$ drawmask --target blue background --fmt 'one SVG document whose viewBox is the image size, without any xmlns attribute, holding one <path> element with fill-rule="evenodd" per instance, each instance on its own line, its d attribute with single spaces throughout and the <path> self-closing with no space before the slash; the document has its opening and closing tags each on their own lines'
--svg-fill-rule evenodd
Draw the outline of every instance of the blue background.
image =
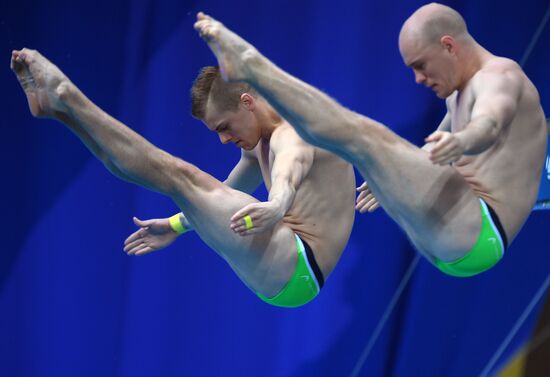
<svg viewBox="0 0 550 377">
<path fill-rule="evenodd" d="M 189 88 L 200 66 L 216 64 L 213 56 L 192 28 L 196 12 L 202 9 L 223 21 L 284 69 L 330 94 L 348 107 L 383 122 L 399 134 L 417 144 L 436 127 L 444 112 L 444 103 L 425 88 L 415 84 L 412 72 L 402 64 L 396 43 L 401 24 L 423 2 L 415 1 L 209 1 L 97 0 L 93 2 L 57 1 L 4 2 L 0 5 L 1 117 L 2 203 L 0 257 L 0 376 L 348 376 L 355 366 L 392 295 L 415 254 L 402 232 L 383 211 L 357 217 L 352 236 L 340 263 L 315 301 L 294 311 L 270 307 L 256 298 L 217 255 L 207 248 L 194 233 L 186 235 L 166 250 L 139 258 L 125 256 L 122 241 L 135 229 L 130 217 L 164 217 L 178 211 L 169 199 L 115 179 L 62 124 L 31 118 L 23 93 L 9 69 L 10 50 L 25 47 L 36 48 L 59 66 L 94 102 L 160 147 L 223 180 L 239 157 L 237 149 L 224 145 L 199 122 L 189 117 Z M 361 376 L 478 376 L 549 273 L 550 212 L 534 212 L 500 264 L 487 273 L 468 279 L 447 278 L 422 259 L 361 372 Z M 464 15 L 475 38 L 493 53 L 520 60 L 549 5 L 547 0 L 512 1 L 445 1 Z M 546 27 L 524 68 L 539 90 L 545 110 L 550 114 L 550 25 Z M 497 364 L 497 369 L 529 335 L 540 307 L 536 308 Z"/>
</svg>

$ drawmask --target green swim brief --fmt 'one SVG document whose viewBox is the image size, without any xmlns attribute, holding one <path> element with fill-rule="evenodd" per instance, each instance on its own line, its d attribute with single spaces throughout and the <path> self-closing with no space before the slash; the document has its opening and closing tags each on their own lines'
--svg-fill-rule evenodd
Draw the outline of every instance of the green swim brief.
<svg viewBox="0 0 550 377">
<path fill-rule="evenodd" d="M 294 273 L 286 285 L 278 294 L 271 298 L 269 298 L 257 292 L 258 297 L 267 303 L 276 306 L 290 308 L 301 306 L 314 299 L 318 294 L 323 284 L 324 280 L 321 272 L 316 262 L 310 247 L 295 234 L 298 255 Z"/>
<path fill-rule="evenodd" d="M 442 271 L 447 274 L 458 277 L 469 277 L 485 271 L 491 268 L 502 258 L 507 245 L 506 236 L 496 213 L 480 198 L 480 206 L 482 218 L 481 230 L 477 241 L 470 251 L 464 256 L 454 261 L 446 262 L 436 259 L 435 264 Z"/>
</svg>

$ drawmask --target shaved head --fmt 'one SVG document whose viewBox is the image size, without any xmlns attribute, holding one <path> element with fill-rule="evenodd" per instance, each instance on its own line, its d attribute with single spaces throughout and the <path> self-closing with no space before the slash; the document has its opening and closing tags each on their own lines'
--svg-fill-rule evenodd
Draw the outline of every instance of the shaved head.
<svg viewBox="0 0 550 377">
<path fill-rule="evenodd" d="M 399 49 L 405 65 L 411 68 L 415 75 L 415 81 L 430 88 L 441 98 L 446 98 L 464 83 L 476 61 L 476 56 L 482 53 L 482 49 L 468 32 L 466 24 L 461 15 L 450 7 L 436 3 L 431 3 L 421 7 L 410 16 L 404 23 L 399 35 Z"/>
<path fill-rule="evenodd" d="M 465 22 L 461 15 L 452 8 L 436 3 L 432 3 L 423 6 L 416 11 L 407 19 L 402 28 L 400 34 L 400 42 L 410 41 L 421 42 L 429 44 L 438 43 L 443 36 L 447 35 L 456 39 L 460 39 L 469 37 L 467 27 Z"/>
</svg>

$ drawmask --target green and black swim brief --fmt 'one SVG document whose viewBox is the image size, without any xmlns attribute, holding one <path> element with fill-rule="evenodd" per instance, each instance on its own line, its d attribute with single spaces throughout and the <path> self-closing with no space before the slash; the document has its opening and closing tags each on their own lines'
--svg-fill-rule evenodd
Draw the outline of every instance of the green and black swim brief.
<svg viewBox="0 0 550 377">
<path fill-rule="evenodd" d="M 464 256 L 454 261 L 446 262 L 436 259 L 435 263 L 438 268 L 445 273 L 453 276 L 462 277 L 469 277 L 478 274 L 487 270 L 494 266 L 503 256 L 508 244 L 505 232 L 499 219 L 495 211 L 480 198 L 480 206 L 482 221 L 481 230 L 477 241 L 469 252 Z"/>
<path fill-rule="evenodd" d="M 265 302 L 275 306 L 285 307 L 289 308 L 296 307 L 303 305 L 314 299 L 318 294 L 324 283 L 324 279 L 322 272 L 318 266 L 313 253 L 309 245 L 296 235 L 297 259 L 294 273 L 286 285 L 278 294 L 271 298 L 269 298 L 259 293 L 256 294 Z"/>
</svg>

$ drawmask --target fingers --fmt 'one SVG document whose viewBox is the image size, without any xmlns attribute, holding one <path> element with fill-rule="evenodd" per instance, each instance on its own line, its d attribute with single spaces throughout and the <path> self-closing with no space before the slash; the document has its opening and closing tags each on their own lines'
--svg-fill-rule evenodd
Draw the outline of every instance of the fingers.
<svg viewBox="0 0 550 377">
<path fill-rule="evenodd" d="M 360 191 L 360 193 L 356 199 L 356 204 L 355 209 L 361 213 L 372 212 L 380 207 L 380 205 L 368 187 L 367 183 L 365 181 L 362 185 L 357 188 L 357 191 Z"/>
<path fill-rule="evenodd" d="M 375 211 L 376 209 L 380 208 L 380 203 L 377 201 L 367 209 L 369 213 L 371 213 Z"/>
<path fill-rule="evenodd" d="M 128 252 L 126 253 L 129 255 L 137 255 L 137 256 L 146 254 L 154 250 L 153 248 L 145 244 L 142 244 L 137 246 Z"/>
<path fill-rule="evenodd" d="M 365 198 L 370 195 L 372 196 L 373 194 L 369 191 L 371 190 L 365 190 L 367 191 L 363 191 L 357 196 L 356 200 L 356 204 L 357 203 L 361 201 Z"/>
<path fill-rule="evenodd" d="M 380 208 L 380 203 L 375 200 L 371 200 L 362 207 L 357 209 L 361 214 L 363 214 L 367 212 L 371 213 L 375 211 L 376 209 Z"/>
<path fill-rule="evenodd" d="M 461 154 L 459 148 L 453 143 L 449 142 L 447 143 L 442 143 L 441 145 L 437 144 L 430 152 L 430 159 L 434 164 L 438 164 L 442 165 L 447 164 L 454 161 L 459 158 Z"/>
<path fill-rule="evenodd" d="M 230 224 L 230 228 L 235 232 L 241 235 L 256 233 L 259 228 L 258 218 L 253 216 L 249 214 L 244 216 L 241 218 L 237 219 Z M 249 223 L 250 221 L 250 225 L 247 225 L 247 221 L 245 220 L 245 216 L 250 216 Z"/>
<path fill-rule="evenodd" d="M 360 210 L 361 208 L 365 206 L 365 204 L 369 202 L 370 200 L 374 198 L 371 194 L 370 196 L 366 196 L 363 198 L 358 198 L 357 202 L 356 203 L 356 207 L 355 205 L 356 210 Z"/>
<path fill-rule="evenodd" d="M 141 229 L 133 233 L 124 241 L 124 245 L 126 245 L 140 238 L 141 236 L 140 231 L 141 233 Z"/>
<path fill-rule="evenodd" d="M 359 211 L 360 213 L 371 212 L 380 207 L 379 203 L 373 195 L 369 195 L 357 203 L 355 209 Z"/>
<path fill-rule="evenodd" d="M 129 252 L 130 250 L 134 249 L 145 242 L 143 238 L 138 234 L 136 238 L 135 236 L 133 239 L 126 240 L 129 242 L 125 242 L 124 250 L 125 252 Z"/>
<path fill-rule="evenodd" d="M 230 221 L 232 222 L 236 222 L 238 221 L 251 212 L 252 212 L 255 206 L 254 204 L 249 204 L 238 211 L 231 217 Z"/>
<path fill-rule="evenodd" d="M 234 216 L 234 218 L 230 225 L 230 227 L 233 231 L 241 236 L 251 235 L 252 234 L 259 233 L 265 230 L 266 224 L 269 224 L 268 218 L 264 217 L 269 215 L 264 212 L 256 210 L 252 205 L 248 210 L 246 206 L 238 216 Z"/>
<path fill-rule="evenodd" d="M 243 228 L 239 228 L 242 230 L 236 232 L 238 235 L 243 237 L 252 235 L 263 232 L 265 228 L 261 227 L 255 227 L 250 229 Z"/>
<path fill-rule="evenodd" d="M 425 138 L 425 142 L 427 143 L 432 142 L 436 142 L 440 140 L 443 136 L 443 133 L 440 131 L 435 131 L 427 137 Z"/>
<path fill-rule="evenodd" d="M 150 252 L 156 250 L 148 241 L 143 238 L 139 237 L 139 238 L 133 240 L 128 243 L 125 243 L 124 251 L 129 255 L 142 255 Z"/>
<path fill-rule="evenodd" d="M 125 241 L 124 243 L 125 245 L 130 243 L 142 237 L 144 237 L 149 225 L 152 221 L 153 220 L 144 221 L 140 220 L 136 217 L 133 217 L 133 221 L 135 225 L 139 226 L 141 229 L 139 229 L 135 232 L 130 235 Z"/>
<path fill-rule="evenodd" d="M 248 230 L 245 218 L 246 216 L 250 216 L 250 220 L 253 227 L 257 226 L 256 222 L 258 218 L 256 214 L 257 203 L 247 205 L 233 215 L 230 220 L 230 228 L 235 232 L 239 234 Z"/>
<path fill-rule="evenodd" d="M 145 220 L 140 220 L 139 218 L 135 217 L 133 217 L 133 220 L 134 224 L 142 228 L 146 228 L 152 225 L 155 221 L 155 219 Z"/>
<path fill-rule="evenodd" d="M 362 182 L 364 183 L 360 185 L 360 186 L 356 188 L 356 191 L 363 191 L 368 190 L 368 187 L 366 182 Z"/>
<path fill-rule="evenodd" d="M 439 165 L 447 165 L 458 160 L 461 154 L 457 154 L 455 151 L 451 151 L 447 153 L 436 157 L 430 158 L 433 163 Z"/>
<path fill-rule="evenodd" d="M 373 199 L 369 201 L 363 206 L 357 210 L 362 214 L 366 213 L 367 212 L 371 213 L 373 212 L 380 207 L 380 205 L 378 201 L 375 200 L 377 199 Z"/>
<path fill-rule="evenodd" d="M 435 156 L 447 153 L 451 150 L 455 149 L 456 145 L 451 141 L 453 140 L 449 138 L 447 139 L 443 139 L 438 142 L 434 145 L 430 151 L 430 156 Z"/>
<path fill-rule="evenodd" d="M 131 248 L 140 243 L 144 242 L 144 238 L 147 234 L 149 228 L 147 227 L 142 227 L 142 228 L 131 234 L 124 242 L 125 248 L 124 247 L 125 252 L 126 250 Z"/>
<path fill-rule="evenodd" d="M 446 165 L 459 159 L 462 154 L 463 149 L 455 136 L 450 133 L 438 131 L 426 138 L 426 142 L 435 142 L 429 153 L 429 158 L 433 164 L 442 165 Z"/>
<path fill-rule="evenodd" d="M 359 187 L 364 187 L 357 197 L 356 199 L 356 203 L 358 203 L 362 201 L 369 196 L 369 197 L 373 197 L 373 195 L 369 188 L 366 185 L 366 183 Z"/>
<path fill-rule="evenodd" d="M 155 250 L 149 247 L 147 248 L 146 248 L 142 250 L 140 250 L 133 255 L 137 256 L 141 256 L 149 253 Z"/>
<path fill-rule="evenodd" d="M 429 152 L 429 157 L 431 161 L 435 163 L 434 160 L 438 158 L 442 153 L 446 153 L 449 149 L 453 147 L 452 143 L 452 139 L 447 132 L 436 131 L 425 139 L 426 143 L 434 143 Z"/>
</svg>

